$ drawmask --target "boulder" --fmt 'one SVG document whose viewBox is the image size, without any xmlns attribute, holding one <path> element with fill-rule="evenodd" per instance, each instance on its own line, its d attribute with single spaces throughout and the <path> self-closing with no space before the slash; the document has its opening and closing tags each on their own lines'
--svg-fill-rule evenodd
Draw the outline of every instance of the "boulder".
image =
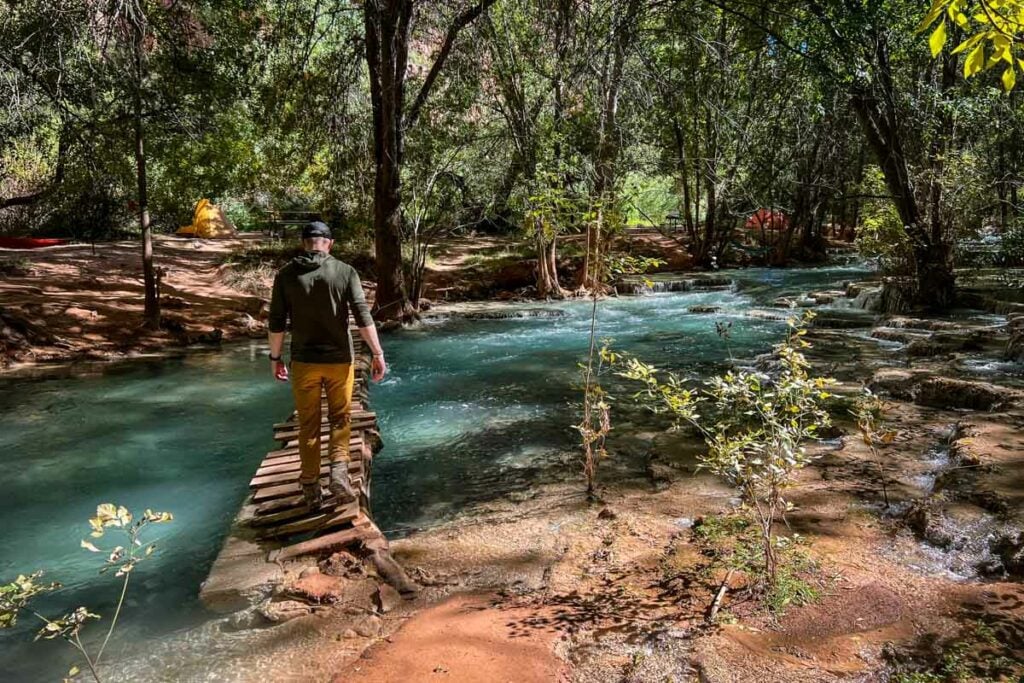
<svg viewBox="0 0 1024 683">
<path fill-rule="evenodd" d="M 345 585 L 344 580 L 337 577 L 321 574 L 316 567 L 305 570 L 300 578 L 285 588 L 285 592 L 288 596 L 314 604 L 331 604 L 339 601 L 344 593 Z"/>
<path fill-rule="evenodd" d="M 1011 576 L 1017 578 L 1024 577 L 1024 534 L 1019 529 L 1001 535 L 989 544 L 992 554 L 999 559 L 1005 572 Z"/>
<path fill-rule="evenodd" d="M 391 612 L 401 604 L 402 598 L 400 593 L 394 588 L 388 584 L 385 583 L 380 585 L 375 596 L 375 602 L 380 613 L 385 614 Z"/>
<path fill-rule="evenodd" d="M 963 408 L 977 410 L 996 410 L 1015 404 L 1019 398 L 1017 392 L 985 382 L 976 382 L 943 377 L 933 377 L 923 380 L 916 388 L 914 400 L 919 404 L 931 407 L 946 408 Z"/>
<path fill-rule="evenodd" d="M 328 576 L 341 577 L 352 579 L 357 579 L 364 578 L 366 575 L 362 562 L 350 553 L 344 551 L 340 551 L 333 554 L 320 562 L 319 567 L 320 571 Z"/>
</svg>

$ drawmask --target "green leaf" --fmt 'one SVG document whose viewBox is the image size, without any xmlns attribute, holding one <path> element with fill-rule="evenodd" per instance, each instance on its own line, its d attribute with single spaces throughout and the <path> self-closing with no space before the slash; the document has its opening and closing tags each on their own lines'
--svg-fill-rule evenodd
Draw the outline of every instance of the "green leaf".
<svg viewBox="0 0 1024 683">
<path fill-rule="evenodd" d="M 931 54 L 933 58 L 938 56 L 941 52 L 945 44 L 947 39 L 946 23 L 944 19 L 931 35 L 929 39 L 929 45 L 931 50 Z"/>
</svg>

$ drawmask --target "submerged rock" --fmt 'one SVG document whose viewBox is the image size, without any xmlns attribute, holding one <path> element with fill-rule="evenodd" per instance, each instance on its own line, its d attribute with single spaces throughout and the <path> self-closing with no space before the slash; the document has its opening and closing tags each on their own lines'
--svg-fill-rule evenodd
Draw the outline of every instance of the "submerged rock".
<svg viewBox="0 0 1024 683">
<path fill-rule="evenodd" d="M 269 601 L 260 606 L 257 611 L 261 616 L 271 623 L 278 624 L 293 620 L 310 614 L 311 610 L 310 606 L 302 602 L 291 600 L 282 600 L 280 601 Z"/>
</svg>

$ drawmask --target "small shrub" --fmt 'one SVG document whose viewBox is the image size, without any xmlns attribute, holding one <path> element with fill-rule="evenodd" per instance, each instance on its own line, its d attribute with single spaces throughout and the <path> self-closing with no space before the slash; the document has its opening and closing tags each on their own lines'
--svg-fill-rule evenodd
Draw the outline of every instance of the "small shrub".
<svg viewBox="0 0 1024 683">
<path fill-rule="evenodd" d="M 32 608 L 31 603 L 37 596 L 61 589 L 58 582 L 44 583 L 40 581 L 44 572 L 38 571 L 28 575 L 19 575 L 14 581 L 0 585 L 0 628 L 10 628 L 15 626 L 21 613 L 26 613 L 43 622 L 35 640 L 61 638 L 80 653 L 93 679 L 99 683 L 101 679 L 97 668 L 116 626 L 122 609 L 132 573 L 138 564 L 151 556 L 158 546 L 154 541 L 143 541 L 143 533 L 150 525 L 169 522 L 174 519 L 170 513 L 145 510 L 142 516 L 135 518 L 125 507 L 104 503 L 97 507 L 96 516 L 88 520 L 91 528 L 90 539 L 100 539 L 110 532 L 123 539 L 124 545 L 117 545 L 110 549 L 101 568 L 100 573 L 114 572 L 114 576 L 122 579 L 120 596 L 106 634 L 96 654 L 92 656 L 81 640 L 81 632 L 88 620 L 100 620 L 100 615 L 91 612 L 85 607 L 80 607 L 58 618 L 48 618 Z M 80 547 L 91 552 L 102 554 L 108 552 L 99 548 L 90 540 L 81 540 Z M 68 673 L 69 679 L 81 673 L 78 667 L 73 667 Z"/>
<path fill-rule="evenodd" d="M 637 396 L 656 412 L 668 412 L 678 425 L 689 424 L 703 436 L 709 450 L 699 459 L 699 466 L 720 476 L 737 488 L 759 529 L 765 578 L 770 589 L 777 583 L 778 551 L 785 548 L 775 540 L 774 525 L 793 506 L 783 495 L 794 482 L 797 473 L 813 460 L 802 445 L 832 423 L 825 405 L 832 395 L 827 390 L 835 383 L 834 379 L 808 376 L 808 364 L 801 351 L 811 346 L 805 341 L 806 326 L 815 315 L 809 310 L 802 319 L 790 319 L 787 339 L 775 347 L 779 370 L 773 376 L 752 372 L 729 372 L 706 382 L 702 388 L 692 388 L 672 373 L 663 380 L 655 368 L 634 358 L 625 357 L 625 369 L 619 375 L 644 385 Z"/>
</svg>

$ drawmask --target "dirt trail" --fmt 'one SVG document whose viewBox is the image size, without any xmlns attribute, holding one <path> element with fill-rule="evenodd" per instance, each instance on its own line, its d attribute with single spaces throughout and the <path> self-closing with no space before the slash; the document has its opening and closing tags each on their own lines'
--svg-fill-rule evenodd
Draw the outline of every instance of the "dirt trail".
<svg viewBox="0 0 1024 683">
<path fill-rule="evenodd" d="M 224 282 L 222 260 L 232 251 L 263 239 L 259 236 L 241 236 L 236 239 L 200 240 L 159 236 L 154 239 L 155 262 L 161 274 L 161 295 L 164 323 L 162 330 L 148 330 L 141 327 L 144 295 L 139 244 L 133 241 L 98 244 L 94 255 L 91 245 L 74 245 L 35 250 L 0 250 L 0 365 L 77 360 L 106 360 L 173 347 L 241 337 L 262 332 L 259 320 L 264 301 L 259 297 L 233 289 Z"/>
<path fill-rule="evenodd" d="M 477 595 L 459 595 L 415 615 L 386 641 L 368 649 L 362 657 L 334 678 L 335 682 L 391 683 L 395 681 L 417 681 L 446 680 L 464 683 L 546 683 L 566 680 L 566 665 L 553 654 L 554 632 L 535 629 L 518 631 L 514 627 L 515 620 L 532 618 L 537 612 L 526 608 L 500 610 L 493 608 L 493 598 Z"/>
</svg>

